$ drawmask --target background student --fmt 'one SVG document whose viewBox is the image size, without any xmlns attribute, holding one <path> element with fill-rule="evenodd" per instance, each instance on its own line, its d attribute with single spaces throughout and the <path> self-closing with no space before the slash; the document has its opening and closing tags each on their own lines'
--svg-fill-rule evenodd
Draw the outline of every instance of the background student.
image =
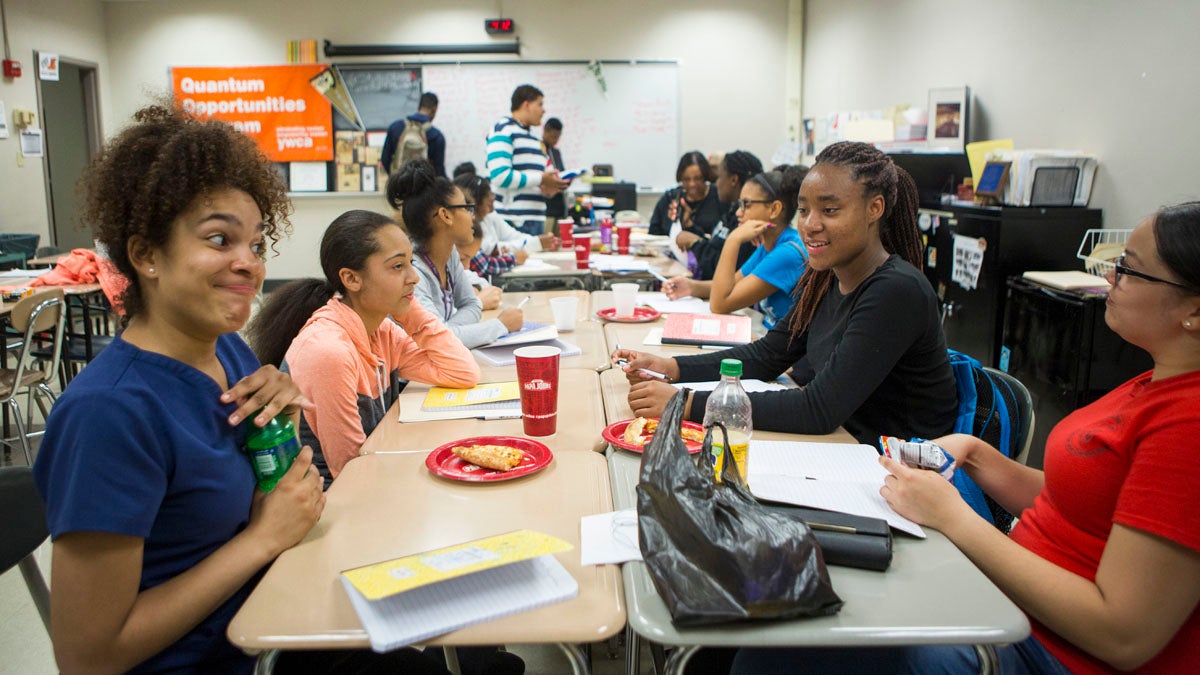
<svg viewBox="0 0 1200 675">
<path fill-rule="evenodd" d="M 407 164 L 389 178 L 387 189 L 388 200 L 394 209 L 400 210 L 408 233 L 415 245 L 415 265 L 421 279 L 416 288 L 416 299 L 443 321 L 468 349 L 490 343 L 506 333 L 521 329 L 524 314 L 516 308 L 503 309 L 497 318 L 482 321 L 482 306 L 471 285 L 470 280 L 455 250 L 456 243 L 471 241 L 473 237 L 473 212 L 475 207 L 460 188 L 444 178 L 437 176 L 428 161 L 416 160 Z"/>
<path fill-rule="evenodd" d="M 754 306 L 762 312 L 764 325 L 770 329 L 789 311 L 793 303 L 792 292 L 805 268 L 807 255 L 798 233 L 791 225 L 797 206 L 797 194 L 806 172 L 806 168 L 796 166 L 758 174 L 743 186 L 738 203 L 739 225 L 729 236 L 711 281 L 699 281 L 680 276 L 663 284 L 663 290 L 670 299 L 689 296 L 709 299 L 712 312 L 729 313 L 745 307 Z M 739 270 L 736 264 L 742 244 L 757 244 L 754 253 Z"/>
<path fill-rule="evenodd" d="M 559 146 L 563 130 L 563 124 L 557 117 L 551 117 L 544 122 L 542 138 L 549 165 L 561 175 L 566 171 L 566 169 Z M 558 219 L 567 218 L 567 206 L 563 192 L 559 191 L 547 198 L 546 225 L 546 232 L 551 233 L 556 231 L 555 225 Z"/>
<path fill-rule="evenodd" d="M 546 214 L 546 199 L 564 190 L 571 182 L 562 180 L 556 170 L 549 165 L 541 140 L 532 130 L 540 125 L 544 113 L 542 92 L 532 85 L 524 84 L 514 90 L 511 101 L 511 114 L 503 118 L 494 125 L 487 139 L 487 174 L 498 193 L 497 212 L 514 227 L 527 234 L 538 235 L 542 233 Z"/>
<path fill-rule="evenodd" d="M 729 205 L 726 212 L 707 237 L 688 231 L 681 232 L 676 238 L 676 244 L 681 250 L 689 252 L 695 257 L 699 280 L 711 280 L 716 268 L 727 237 L 739 222 L 738 212 L 742 187 L 753 177 L 763 172 L 763 167 L 759 159 L 751 153 L 740 149 L 724 155 L 716 165 L 715 182 L 719 202 Z M 739 247 L 736 268 L 740 269 L 757 247 L 748 242 Z"/>
<path fill-rule="evenodd" d="M 704 155 L 698 151 L 689 151 L 680 158 L 675 177 L 679 186 L 664 193 L 653 210 L 649 226 L 649 235 L 666 235 L 670 233 L 673 223 L 678 220 L 683 231 L 690 231 L 699 236 L 708 236 L 721 219 L 725 207 L 720 204 L 714 184 L 715 174 Z"/>
<path fill-rule="evenodd" d="M 250 139 L 222 121 L 193 119 L 167 106 L 150 106 L 135 114 L 136 123 L 115 137 L 83 176 L 84 216 L 129 284 L 122 297 L 127 326 L 69 385 L 53 407 L 34 470 L 53 541 L 50 631 L 57 663 L 62 672 L 251 672 L 255 661 L 227 641 L 226 628 L 266 564 L 307 535 L 323 511 L 324 496 L 307 447 L 270 494 L 260 493 L 242 447 L 248 430 L 282 412 L 295 415 L 306 402 L 289 376 L 259 363 L 236 332 L 244 324 L 265 275 L 264 254 L 286 224 L 288 205 L 284 184 Z M 389 654 L 305 652 L 303 672 L 360 671 L 379 661 L 406 672 L 441 672 L 410 648 Z M 285 653 L 275 671 L 298 672 L 297 664 Z"/>
<path fill-rule="evenodd" d="M 1193 498 L 1200 474 L 1192 449 L 1200 427 L 1194 404 L 1200 394 L 1200 201 L 1162 209 L 1136 227 L 1113 271 L 1104 320 L 1120 337 L 1150 353 L 1155 367 L 1060 421 L 1047 438 L 1044 472 L 1016 463 L 982 441 L 964 434 L 935 439 L 990 496 L 1021 519 L 1008 537 L 973 512 L 952 485 L 934 473 L 909 469 L 888 460 L 881 461 L 890 472 L 880 493 L 898 513 L 942 532 L 1030 617 L 1033 635 L 1022 642 L 998 648 L 1002 673 L 1189 672 L 1200 657 L 1200 515 Z M 737 656 L 735 672 L 759 674 L 810 672 L 979 672 L 972 647 L 908 647 L 861 650 L 779 650 L 743 652 Z"/>
<path fill-rule="evenodd" d="M 300 427 L 301 439 L 313 447 L 313 462 L 328 485 L 349 461 L 357 457 L 364 440 L 382 420 L 402 389 L 402 379 L 452 387 L 473 387 L 478 381 L 480 370 L 468 350 L 439 319 L 415 301 L 414 290 L 420 278 L 414 267 L 412 243 L 391 218 L 369 211 L 357 210 L 343 213 L 326 229 L 320 248 L 321 266 L 326 278 L 295 280 L 271 293 L 249 329 L 250 341 L 262 362 L 282 365 L 315 408 L 304 411 Z"/>
<path fill-rule="evenodd" d="M 514 228 L 495 212 L 495 198 L 490 181 L 485 177 L 465 172 L 455 177 L 454 182 L 475 204 L 474 221 L 482 227 L 483 237 L 481 246 L 486 255 L 509 253 L 515 256 L 519 264 L 523 263 L 529 253 L 553 249 L 556 240 L 554 232 L 549 232 L 536 236 L 523 233 Z"/>
<path fill-rule="evenodd" d="M 800 279 L 797 305 L 766 336 L 748 345 L 710 354 L 671 358 L 618 349 L 613 358 L 628 358 L 629 402 L 636 415 L 658 417 L 676 388 L 660 381 L 643 381 L 638 367 L 667 374 L 673 382 L 716 380 L 721 358 L 741 358 L 746 378 L 773 379 L 807 356 L 815 375 L 803 389 L 751 394 L 755 429 L 799 433 L 831 433 L 841 424 L 860 442 L 874 444 L 881 434 L 930 438 L 951 432 L 956 417 L 957 395 L 940 326 L 936 297 L 919 268 L 922 252 L 916 223 L 917 193 L 911 178 L 884 153 L 864 143 L 841 142 L 827 146 L 803 181 L 798 198 L 799 229 L 809 254 L 808 267 Z M 707 393 L 695 392 L 688 402 L 688 419 L 702 420 Z"/>
<path fill-rule="evenodd" d="M 404 150 L 401 141 L 405 129 L 411 126 L 422 136 L 426 145 L 425 157 L 430 161 L 438 175 L 445 176 L 445 154 L 446 142 L 444 134 L 431 124 L 436 116 L 440 99 L 432 92 L 424 92 L 419 99 L 417 112 L 394 122 L 389 126 L 381 153 L 381 163 L 387 173 L 394 173 L 403 158 Z"/>
</svg>

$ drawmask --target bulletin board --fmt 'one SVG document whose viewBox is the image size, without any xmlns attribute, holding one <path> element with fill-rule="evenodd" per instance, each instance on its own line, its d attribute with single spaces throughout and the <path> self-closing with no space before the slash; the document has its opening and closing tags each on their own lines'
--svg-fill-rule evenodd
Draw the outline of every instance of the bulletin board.
<svg viewBox="0 0 1200 675">
<path fill-rule="evenodd" d="M 674 186 L 674 176 L 680 153 L 680 119 L 679 68 L 676 62 L 602 62 L 604 88 L 585 62 L 520 62 L 425 64 L 421 70 L 422 87 L 437 94 L 441 103 L 434 123 L 447 139 L 446 164 L 448 172 L 461 161 L 472 161 L 482 170 L 486 159 L 485 138 L 495 123 L 510 112 L 512 91 L 520 84 L 532 84 L 544 92 L 545 118 L 556 117 L 563 121 L 564 131 L 559 147 L 568 170 L 600 163 L 613 165 L 615 179 L 658 189 Z"/>
</svg>

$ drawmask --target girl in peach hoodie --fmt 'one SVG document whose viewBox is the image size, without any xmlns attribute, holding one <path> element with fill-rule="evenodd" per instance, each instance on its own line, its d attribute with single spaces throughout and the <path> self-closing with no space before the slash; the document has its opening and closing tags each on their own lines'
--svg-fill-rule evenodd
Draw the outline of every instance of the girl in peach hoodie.
<svg viewBox="0 0 1200 675">
<path fill-rule="evenodd" d="M 250 343 L 263 363 L 279 364 L 290 375 L 316 410 L 304 410 L 300 431 L 302 442 L 314 447 L 313 464 L 320 469 L 327 487 L 348 461 L 358 456 L 362 445 L 399 394 L 404 379 L 454 387 L 472 387 L 479 381 L 479 369 L 470 353 L 447 327 L 413 298 L 419 275 L 413 267 L 413 248 L 407 236 L 391 218 L 364 210 L 353 210 L 339 216 L 327 229 L 319 250 L 325 280 L 308 279 L 292 282 L 274 291 L 248 330 Z"/>
</svg>

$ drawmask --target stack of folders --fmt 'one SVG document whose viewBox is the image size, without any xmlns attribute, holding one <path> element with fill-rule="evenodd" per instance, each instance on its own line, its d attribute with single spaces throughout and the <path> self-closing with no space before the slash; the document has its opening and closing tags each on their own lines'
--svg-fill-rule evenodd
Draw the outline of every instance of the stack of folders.
<svg viewBox="0 0 1200 675">
<path fill-rule="evenodd" d="M 483 384 L 467 389 L 457 389 L 442 387 L 431 387 L 425 397 L 420 409 L 426 412 L 482 412 L 502 410 L 520 410 L 520 389 L 516 381 Z"/>
<path fill-rule="evenodd" d="M 562 357 L 578 355 L 583 353 L 578 346 L 559 339 L 557 330 L 552 323 L 525 322 L 520 330 L 509 333 L 487 345 L 473 350 L 480 361 L 489 366 L 506 366 L 515 364 L 515 357 L 512 353 L 518 348 L 534 344 L 558 347 L 562 352 Z"/>
<path fill-rule="evenodd" d="M 368 634 L 372 649 L 377 652 L 386 652 L 469 626 L 568 600 L 578 595 L 578 583 L 553 555 L 573 548 L 569 543 L 542 533 L 522 530 L 344 571 L 340 577 L 351 603 Z"/>
</svg>

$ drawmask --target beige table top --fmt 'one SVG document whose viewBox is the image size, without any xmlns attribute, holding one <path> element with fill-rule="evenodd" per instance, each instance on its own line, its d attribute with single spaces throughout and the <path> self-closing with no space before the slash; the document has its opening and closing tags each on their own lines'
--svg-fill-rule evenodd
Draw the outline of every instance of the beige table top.
<svg viewBox="0 0 1200 675">
<path fill-rule="evenodd" d="M 32 288 L 35 294 L 56 288 L 62 289 L 65 295 L 70 296 L 86 295 L 102 291 L 100 284 L 96 283 L 88 284 L 72 284 L 53 286 L 38 286 Z M 12 277 L 0 278 L 0 286 L 17 288 L 28 286 L 36 279 L 38 275 L 32 275 L 28 277 Z M 0 316 L 6 316 L 16 306 L 17 302 L 0 302 Z"/>
<path fill-rule="evenodd" d="M 663 328 L 664 324 L 662 318 L 652 322 L 644 323 L 627 323 L 609 322 L 605 324 L 604 331 L 607 345 L 610 353 L 616 349 L 618 344 L 623 348 L 666 356 L 682 356 L 708 353 L 716 350 L 703 349 L 698 346 L 688 345 L 647 345 L 643 343 L 647 335 L 651 330 Z"/>
<path fill-rule="evenodd" d="M 501 307 L 514 307 L 529 295 L 529 300 L 522 309 L 526 320 L 540 322 L 553 322 L 553 316 L 549 300 L 554 298 L 567 297 L 575 297 L 579 299 L 578 307 L 576 315 L 578 322 L 590 317 L 591 298 L 587 291 L 579 290 L 555 290 L 551 291 L 537 291 L 525 293 L 517 292 L 507 292 L 502 296 Z M 483 311 L 483 320 L 497 317 L 501 309 Z"/>
<path fill-rule="evenodd" d="M 606 639 L 623 629 L 626 618 L 619 568 L 613 565 L 584 567 L 580 563 L 580 517 L 612 510 L 608 465 L 602 456 L 585 453 L 562 453 L 542 472 L 510 481 L 487 484 L 458 483 L 434 477 L 424 466 L 427 450 L 371 455 L 350 462 L 330 489 L 322 519 L 301 543 L 278 558 L 231 622 L 227 632 L 232 643 L 246 649 L 368 648 L 368 640 L 337 576 L 342 570 L 520 529 L 531 529 L 564 539 L 576 548 L 556 556 L 579 584 L 578 598 L 466 628 L 430 640 L 431 645 L 471 645 L 535 643 L 588 643 Z"/>
<path fill-rule="evenodd" d="M 537 439 L 557 453 L 577 451 L 603 451 L 606 445 L 601 436 L 605 421 L 598 374 L 593 369 L 560 369 L 558 430 L 555 436 Z M 519 419 L 495 420 L 466 419 L 403 423 L 398 422 L 399 410 L 394 404 L 383 420 L 370 435 L 362 447 L 363 454 L 385 451 L 424 449 L 431 449 L 453 440 L 479 435 L 500 435 L 523 436 L 523 421 Z"/>
</svg>

